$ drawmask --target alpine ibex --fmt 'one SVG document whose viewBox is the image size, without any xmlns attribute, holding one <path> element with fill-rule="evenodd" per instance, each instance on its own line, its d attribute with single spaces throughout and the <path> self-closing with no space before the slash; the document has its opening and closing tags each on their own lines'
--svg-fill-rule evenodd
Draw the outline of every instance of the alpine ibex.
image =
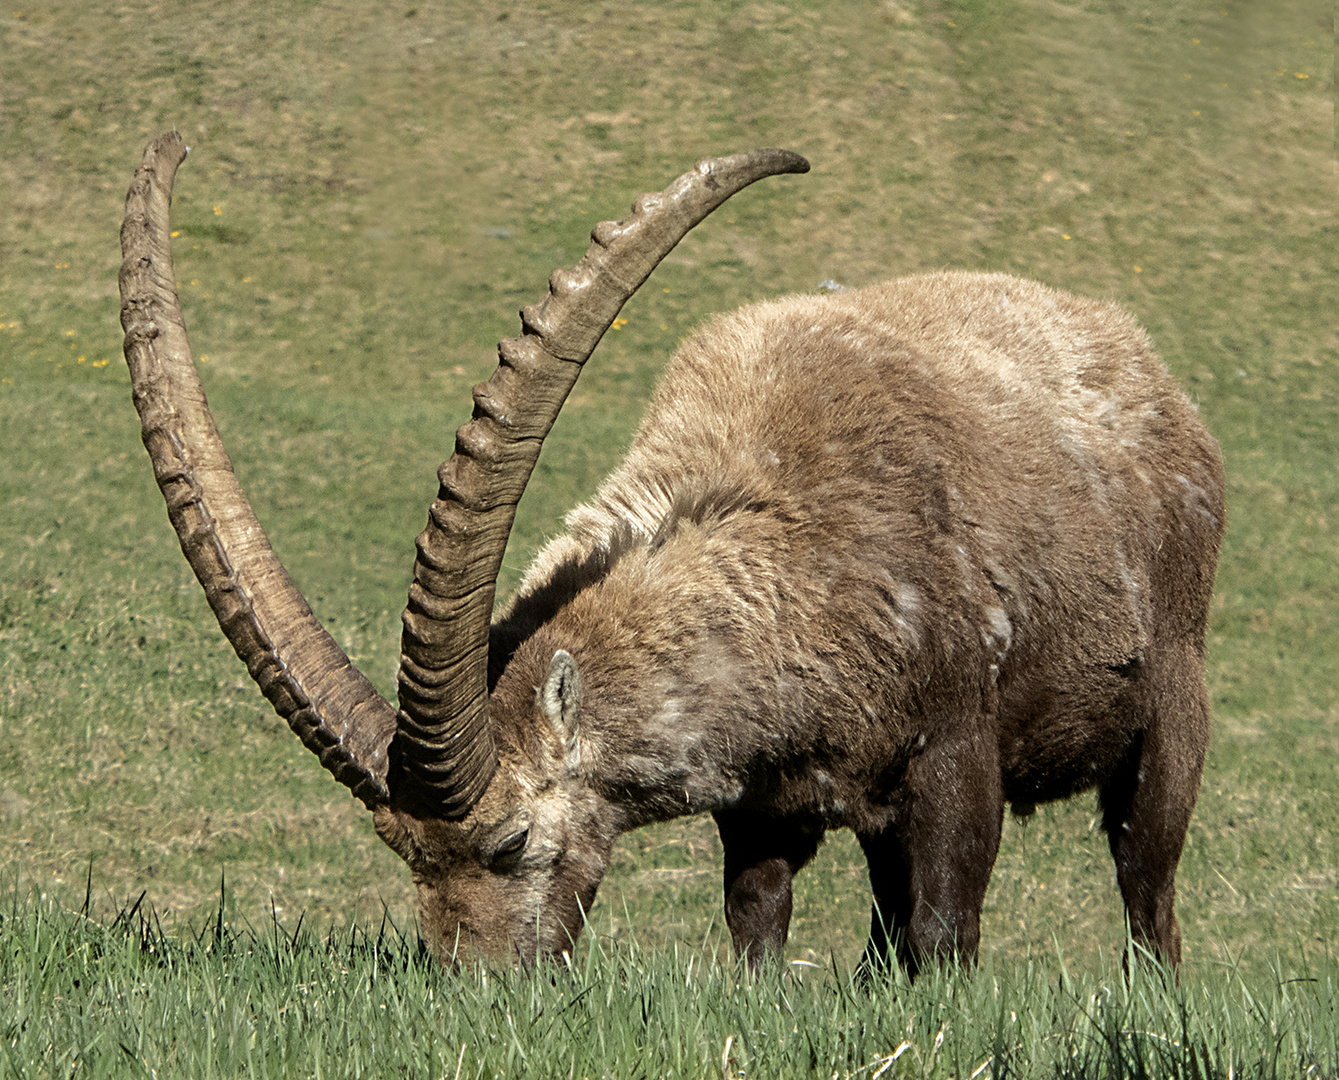
<svg viewBox="0 0 1339 1080">
<path fill-rule="evenodd" d="M 941 955 L 973 956 L 1006 801 L 1019 811 L 1096 787 L 1133 935 L 1173 964 L 1180 958 L 1173 880 L 1199 781 L 1209 721 L 1203 674 L 1206 617 L 1225 514 L 1218 448 L 1136 324 L 1122 311 L 1004 275 L 941 272 L 833 295 L 788 297 L 717 318 L 683 344 L 668 368 L 624 462 L 539 557 L 508 606 L 492 618 L 496 579 L 517 503 L 563 399 L 619 309 L 684 234 L 733 193 L 765 175 L 808 171 L 801 156 L 772 149 L 705 161 L 617 223 L 600 223 L 579 266 L 552 275 L 550 296 L 522 312 L 524 336 L 501 342 L 498 370 L 474 390 L 474 418 L 459 430 L 418 548 L 403 628 L 398 710 L 382 698 L 321 627 L 274 555 L 231 471 L 193 368 L 172 275 L 167 208 L 184 144 L 172 133 L 150 145 L 127 198 L 121 275 L 125 345 L 145 442 L 182 546 L 227 637 L 268 699 L 330 772 L 373 811 L 376 832 L 412 869 L 423 927 L 439 953 L 531 961 L 570 947 L 622 832 L 647 823 L 711 811 L 724 844 L 726 917 L 736 948 L 754 963 L 786 941 L 793 879 L 829 828 L 852 828 L 867 855 L 875 906 L 867 960 L 919 967 Z"/>
</svg>

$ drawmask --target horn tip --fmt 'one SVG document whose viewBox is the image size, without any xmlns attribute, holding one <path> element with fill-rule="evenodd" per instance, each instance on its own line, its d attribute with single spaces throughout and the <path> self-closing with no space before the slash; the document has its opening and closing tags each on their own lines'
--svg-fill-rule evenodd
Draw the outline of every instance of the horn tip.
<svg viewBox="0 0 1339 1080">
<path fill-rule="evenodd" d="M 765 149 L 757 152 L 766 155 L 774 160 L 778 173 L 803 174 L 808 173 L 811 169 L 811 164 L 805 157 L 793 151 L 782 149 Z"/>
<path fill-rule="evenodd" d="M 148 144 L 145 149 L 144 156 L 146 163 L 152 158 L 162 156 L 171 161 L 174 167 L 180 165 L 190 152 L 191 147 L 184 143 L 184 139 L 179 132 L 173 130 L 162 134 Z"/>
<path fill-rule="evenodd" d="M 704 158 L 697 163 L 696 171 L 705 176 L 719 169 L 740 170 L 756 179 L 771 175 L 790 174 L 803 174 L 810 171 L 811 165 L 805 157 L 793 151 L 776 148 L 760 148 L 721 158 Z"/>
</svg>

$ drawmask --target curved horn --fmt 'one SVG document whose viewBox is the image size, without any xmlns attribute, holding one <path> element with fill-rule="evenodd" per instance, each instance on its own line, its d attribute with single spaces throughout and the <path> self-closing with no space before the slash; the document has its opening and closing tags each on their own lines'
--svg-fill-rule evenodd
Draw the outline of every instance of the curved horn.
<svg viewBox="0 0 1339 1080">
<path fill-rule="evenodd" d="M 389 799 L 387 749 L 395 731 L 395 712 L 314 618 L 307 603 L 278 560 L 239 485 L 210 414 L 189 349 L 175 285 L 169 242 L 169 210 L 174 176 L 188 149 L 175 131 L 149 144 L 129 191 L 121 234 L 123 261 L 119 276 L 124 347 L 144 441 L 181 545 L 228 640 L 273 706 L 331 773 L 370 808 Z"/>
<path fill-rule="evenodd" d="M 734 193 L 764 176 L 808 172 L 807 160 L 789 151 L 764 149 L 720 159 L 705 159 L 662 192 L 637 198 L 628 219 L 596 225 L 588 252 L 576 267 L 553 273 L 548 298 L 522 310 L 524 336 L 499 343 L 500 365 L 489 380 L 474 388 L 474 418 L 457 431 L 455 454 L 439 469 L 440 491 L 418 540 L 414 578 L 403 620 L 399 726 L 394 748 L 408 799 L 430 805 L 435 816 L 463 817 L 481 796 L 498 764 L 487 708 L 489 627 L 497 578 L 516 508 L 547 434 L 584 364 L 625 302 L 688 231 Z"/>
</svg>

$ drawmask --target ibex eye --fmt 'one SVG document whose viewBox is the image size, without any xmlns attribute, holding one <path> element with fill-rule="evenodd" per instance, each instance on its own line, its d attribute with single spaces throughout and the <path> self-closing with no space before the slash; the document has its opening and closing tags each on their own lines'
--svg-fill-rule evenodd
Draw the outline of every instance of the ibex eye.
<svg viewBox="0 0 1339 1080">
<path fill-rule="evenodd" d="M 509 836 L 499 844 L 494 853 L 494 858 L 500 858 L 520 852 L 524 847 L 528 838 L 528 829 L 524 829 Z"/>
</svg>

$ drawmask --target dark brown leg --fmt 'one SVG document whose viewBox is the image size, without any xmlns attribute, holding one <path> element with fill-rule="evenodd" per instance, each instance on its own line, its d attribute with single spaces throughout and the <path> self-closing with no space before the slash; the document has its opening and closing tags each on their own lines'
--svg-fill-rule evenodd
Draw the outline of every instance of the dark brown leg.
<svg viewBox="0 0 1339 1080">
<path fill-rule="evenodd" d="M 871 888 L 873 895 L 870 937 L 859 970 L 862 981 L 867 981 L 874 973 L 889 972 L 895 956 L 898 964 L 913 970 L 913 965 L 906 951 L 906 935 L 911 921 L 912 893 L 907 855 L 894 828 L 859 838 L 868 863 Z"/>
<path fill-rule="evenodd" d="M 1202 679 L 1202 663 L 1194 647 L 1186 646 L 1172 663 L 1149 672 L 1146 728 L 1119 769 L 1099 790 L 1100 804 L 1133 939 L 1175 968 L 1181 957 L 1180 931 L 1174 914 L 1175 874 L 1198 792 L 1209 728 L 1207 700 Z"/>
<path fill-rule="evenodd" d="M 912 978 L 928 964 L 952 958 L 974 961 L 979 946 L 981 909 L 1000 841 L 1003 807 L 997 748 L 992 738 L 980 737 L 949 747 L 929 747 L 910 762 L 906 776 L 907 804 L 898 821 L 884 831 L 859 837 L 868 862 L 874 902 L 870 940 L 861 969 L 867 974 L 887 966 L 890 943 L 898 962 Z"/>
<path fill-rule="evenodd" d="M 822 837 L 822 828 L 815 823 L 774 817 L 747 811 L 718 811 L 715 815 L 724 850 L 724 882 L 726 919 L 737 955 L 746 956 L 750 968 L 756 970 L 768 953 L 779 954 L 785 944 L 792 911 L 792 878 L 813 855 Z"/>
</svg>

